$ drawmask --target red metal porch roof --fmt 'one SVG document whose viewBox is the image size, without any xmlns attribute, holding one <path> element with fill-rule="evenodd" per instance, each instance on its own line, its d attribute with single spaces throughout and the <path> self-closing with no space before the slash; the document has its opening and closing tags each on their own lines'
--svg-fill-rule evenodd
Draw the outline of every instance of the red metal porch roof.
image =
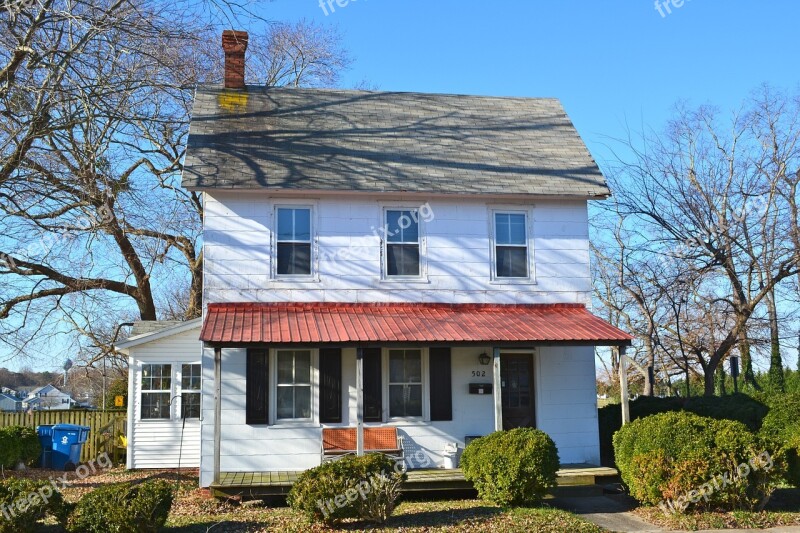
<svg viewBox="0 0 800 533">
<path fill-rule="evenodd" d="M 208 307 L 200 339 L 211 344 L 286 343 L 327 343 L 444 342 L 575 343 L 605 345 L 630 344 L 631 336 L 592 314 L 581 304 L 522 305 L 400 303 L 211 303 Z"/>
</svg>

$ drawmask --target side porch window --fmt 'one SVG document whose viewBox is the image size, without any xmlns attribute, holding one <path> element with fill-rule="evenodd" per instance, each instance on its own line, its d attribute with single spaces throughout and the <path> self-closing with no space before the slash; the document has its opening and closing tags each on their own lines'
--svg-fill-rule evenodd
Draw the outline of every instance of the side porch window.
<svg viewBox="0 0 800 533">
<path fill-rule="evenodd" d="M 142 367 L 141 390 L 141 419 L 170 419 L 170 404 L 172 388 L 172 364 L 144 364 Z"/>
<path fill-rule="evenodd" d="M 144 363 L 141 368 L 140 395 L 140 420 L 169 420 L 173 418 L 200 418 L 201 374 L 201 363 Z M 171 403 L 180 398 L 180 411 L 173 411 Z"/>
</svg>

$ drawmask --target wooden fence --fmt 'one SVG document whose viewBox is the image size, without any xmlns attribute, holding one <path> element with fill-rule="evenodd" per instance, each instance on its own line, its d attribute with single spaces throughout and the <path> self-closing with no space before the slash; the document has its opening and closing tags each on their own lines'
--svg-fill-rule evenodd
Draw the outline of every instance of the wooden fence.
<svg viewBox="0 0 800 533">
<path fill-rule="evenodd" d="M 119 445 L 120 441 L 119 436 L 126 434 L 126 410 L 117 410 L 98 411 L 66 410 L 39 411 L 27 412 L 0 412 L 0 427 L 16 425 L 34 427 L 41 425 L 74 424 L 90 427 L 89 436 L 82 450 L 81 461 L 85 462 L 95 458 L 105 452 L 117 462 L 124 451 Z"/>
</svg>

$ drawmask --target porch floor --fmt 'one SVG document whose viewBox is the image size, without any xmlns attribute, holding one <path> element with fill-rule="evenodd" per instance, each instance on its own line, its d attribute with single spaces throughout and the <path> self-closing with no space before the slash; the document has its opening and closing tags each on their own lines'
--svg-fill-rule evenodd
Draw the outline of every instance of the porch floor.
<svg viewBox="0 0 800 533">
<path fill-rule="evenodd" d="M 221 496 L 235 496 L 239 495 L 256 496 L 277 496 L 286 494 L 302 472 L 298 471 L 274 471 L 270 472 L 221 472 L 219 483 L 214 483 L 210 487 L 215 494 Z M 458 469 L 419 469 L 407 471 L 408 477 L 401 490 L 405 492 L 473 489 L 472 484 L 465 480 L 462 470 Z M 593 487 L 599 477 L 612 477 L 618 474 L 616 469 L 587 464 L 564 464 L 557 473 L 557 481 L 559 488 Z"/>
</svg>

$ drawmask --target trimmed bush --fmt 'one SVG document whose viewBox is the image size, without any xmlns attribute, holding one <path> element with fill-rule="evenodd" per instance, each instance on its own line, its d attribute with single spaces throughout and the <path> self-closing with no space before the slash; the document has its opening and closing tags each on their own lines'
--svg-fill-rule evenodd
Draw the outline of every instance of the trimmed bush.
<svg viewBox="0 0 800 533">
<path fill-rule="evenodd" d="M 462 454 L 461 465 L 466 479 L 473 483 L 481 498 L 502 505 L 525 505 L 538 503 L 549 489 L 556 486 L 556 473 L 559 467 L 559 459 L 556 446 L 552 439 L 544 432 L 533 428 L 518 428 L 507 431 L 499 431 L 470 442 Z"/>
<path fill-rule="evenodd" d="M 41 446 L 34 428 L 21 426 L 8 426 L 0 428 L 0 464 L 3 468 L 10 469 L 14 468 L 21 462 L 30 467 L 37 462 L 41 454 Z"/>
<path fill-rule="evenodd" d="M 287 503 L 294 509 L 302 513 L 312 522 L 318 521 L 330 525 L 338 523 L 345 519 L 356 518 L 376 523 L 384 523 L 393 512 L 399 493 L 399 487 L 406 478 L 404 465 L 383 454 L 371 453 L 360 457 L 349 455 L 303 472 L 288 494 Z"/>
<path fill-rule="evenodd" d="M 621 404 L 610 404 L 598 409 L 598 418 L 601 461 L 603 465 L 615 467 L 614 458 L 613 435 L 622 427 L 621 420 Z M 665 412 L 677 411 L 681 409 L 685 401 L 683 398 L 673 397 L 663 398 L 642 396 L 629 403 L 631 420 L 633 420 L 654 414 Z"/>
<path fill-rule="evenodd" d="M 702 417 L 689 412 L 668 412 L 639 419 L 624 427 L 614 435 L 614 446 L 617 466 L 633 497 L 647 505 L 662 505 L 665 510 L 682 511 L 691 506 L 698 510 L 761 509 L 767 501 L 782 470 L 776 457 L 761 454 L 765 451 L 763 441 L 749 431 L 745 425 L 739 422 Z"/>
<path fill-rule="evenodd" d="M 787 465 L 786 478 L 787 482 L 800 488 L 800 392 L 775 395 L 769 399 L 770 411 L 764 419 L 761 434 L 782 450 L 785 455 Z"/>
<path fill-rule="evenodd" d="M 173 501 L 172 486 L 166 480 L 149 480 L 138 484 L 133 484 L 129 482 L 112 484 L 102 486 L 83 496 L 69 517 L 66 529 L 73 533 L 155 533 L 165 524 Z"/>
<path fill-rule="evenodd" d="M 55 517 L 63 526 L 69 511 L 69 506 L 65 504 L 60 493 L 53 486 L 49 481 L 9 478 L 0 481 L 0 533 L 22 533 L 35 532 L 38 528 L 37 522 L 48 516 Z"/>
<path fill-rule="evenodd" d="M 757 399 L 741 393 L 718 397 L 701 396 L 688 398 L 672 397 L 661 398 L 644 396 L 630 402 L 630 411 L 631 421 L 658 413 L 681 411 L 687 411 L 714 419 L 738 421 L 744 424 L 752 431 L 758 431 L 768 411 L 769 407 Z M 601 461 L 605 466 L 615 466 L 614 459 L 613 435 L 621 428 L 621 405 L 611 404 L 598 409 Z"/>
</svg>

